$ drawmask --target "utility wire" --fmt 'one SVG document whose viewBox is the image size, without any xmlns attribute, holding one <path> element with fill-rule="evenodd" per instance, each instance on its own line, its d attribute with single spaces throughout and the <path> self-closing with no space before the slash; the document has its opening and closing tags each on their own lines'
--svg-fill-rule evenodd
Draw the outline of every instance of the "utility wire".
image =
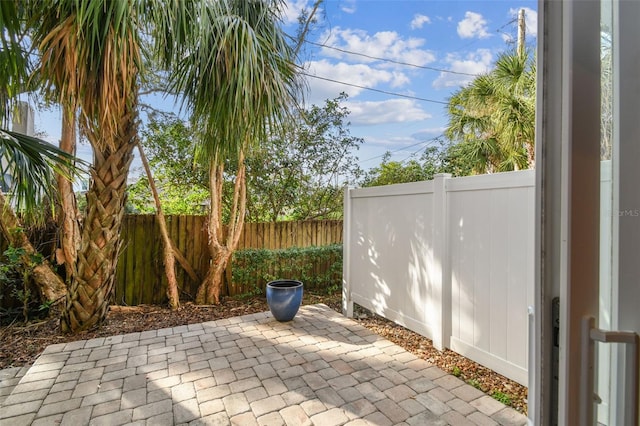
<svg viewBox="0 0 640 426">
<path fill-rule="evenodd" d="M 390 95 L 400 97 L 444 105 L 448 105 L 448 102 L 430 99 L 423 98 L 414 96 L 391 92 L 359 85 L 354 84 L 336 80 L 325 77 L 310 74 L 302 72 L 299 73 L 302 75 L 313 78 L 331 82 L 339 84 L 358 88 L 371 91 Z"/>
<path fill-rule="evenodd" d="M 460 75 L 471 76 L 475 77 L 479 75 L 477 74 L 467 73 L 454 71 L 438 68 L 408 63 L 394 60 L 386 58 L 377 57 L 361 53 L 350 51 L 336 47 L 320 43 L 309 41 L 307 39 L 306 43 L 317 46 L 338 51 L 344 53 L 364 57 L 371 59 L 392 63 L 407 66 L 423 69 L 447 73 Z"/>
<path fill-rule="evenodd" d="M 401 159 L 401 163 L 404 163 L 415 155 L 421 150 L 426 148 L 441 140 L 440 138 L 444 136 L 444 134 L 440 134 L 440 135 L 433 138 L 429 140 L 423 141 L 424 145 L 420 147 L 416 150 L 410 153 L 407 157 L 402 160 Z"/>
<path fill-rule="evenodd" d="M 384 157 L 387 153 L 392 154 L 399 152 L 404 151 L 409 148 L 424 144 L 428 144 L 424 146 L 426 146 L 436 141 L 445 134 L 440 134 L 440 135 L 428 140 L 424 141 L 420 141 L 410 145 L 391 151 L 386 151 L 385 153 L 363 160 L 358 161 L 358 164 L 364 163 L 373 160 Z"/>
</svg>

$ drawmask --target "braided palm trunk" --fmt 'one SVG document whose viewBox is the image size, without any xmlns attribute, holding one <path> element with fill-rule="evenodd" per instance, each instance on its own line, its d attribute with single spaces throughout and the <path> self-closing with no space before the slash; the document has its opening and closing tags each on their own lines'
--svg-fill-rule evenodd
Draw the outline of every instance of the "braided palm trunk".
<svg viewBox="0 0 640 426">
<path fill-rule="evenodd" d="M 94 149 L 94 163 L 91 173 L 92 181 L 87 196 L 87 211 L 82 232 L 81 244 L 78 252 L 77 273 L 72 281 L 67 295 L 66 306 L 61 319 L 61 329 L 66 332 L 76 332 L 92 328 L 100 324 L 105 320 L 114 284 L 118 256 L 121 246 L 120 233 L 126 198 L 126 187 L 129 168 L 133 156 L 132 152 L 136 142 L 136 129 L 134 116 L 130 114 L 123 118 L 120 133 L 117 137 L 116 149 L 106 148 L 101 152 L 95 149 L 96 145 L 92 138 L 101 137 L 95 133 L 87 135 Z"/>
</svg>

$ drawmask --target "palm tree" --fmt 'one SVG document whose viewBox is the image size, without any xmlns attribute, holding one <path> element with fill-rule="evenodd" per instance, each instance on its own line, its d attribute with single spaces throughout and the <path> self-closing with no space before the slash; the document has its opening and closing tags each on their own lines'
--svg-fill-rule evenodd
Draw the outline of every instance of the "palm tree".
<svg viewBox="0 0 640 426">
<path fill-rule="evenodd" d="M 224 0 L 217 1 L 109 0 L 61 0 L 56 2 L 2 2 L 1 17 L 8 40 L 22 28 L 33 28 L 31 39 L 40 51 L 37 79 L 61 105 L 68 123 L 77 118 L 80 131 L 91 144 L 94 153 L 86 213 L 76 262 L 73 267 L 61 323 L 62 329 L 76 332 L 100 324 L 106 316 L 114 281 L 116 264 L 121 243 L 119 236 L 124 211 L 125 191 L 133 150 L 137 143 L 137 101 L 138 85 L 145 72 L 143 53 L 168 69 L 172 88 L 185 94 L 185 107 L 192 113 L 194 122 L 202 126 L 201 158 L 210 163 L 212 188 L 218 188 L 225 158 L 230 156 L 239 160 L 236 188 L 232 241 L 236 241 L 244 216 L 244 152 L 265 133 L 265 128 L 278 126 L 286 104 L 294 95 L 295 74 L 290 52 L 278 23 L 277 12 L 282 4 L 281 0 L 265 1 Z M 8 72 L 23 75 L 22 63 L 2 62 L 9 65 Z M 30 20 L 17 21 L 23 11 Z M 214 218 L 209 225 L 209 231 L 216 227 Z M 211 252 L 218 246 L 214 235 Z M 216 253 L 227 254 L 223 248 Z M 214 256 L 214 260 L 229 258 Z"/>
<path fill-rule="evenodd" d="M 18 94 L 24 92 L 28 80 L 30 65 L 27 52 L 25 52 L 23 44 L 23 31 L 20 18 L 23 12 L 19 1 L 1 1 L 0 6 L 0 25 L 3 30 L 0 36 L 0 117 L 3 123 L 7 123 Z"/>
<path fill-rule="evenodd" d="M 43 219 L 45 210 L 41 207 L 46 204 L 53 208 L 58 195 L 54 181 L 54 171 L 61 181 L 69 183 L 76 170 L 74 157 L 41 140 L 6 130 L 10 118 L 16 107 L 17 95 L 29 91 L 30 55 L 26 49 L 25 36 L 27 32 L 23 17 L 25 11 L 24 4 L 18 1 L 1 1 L 0 6 L 0 24 L 3 30 L 0 36 L 0 88 L 0 119 L 2 123 L 0 131 L 0 177 L 2 181 L 2 190 L 0 190 L 0 230 L 5 240 L 15 247 L 20 248 L 24 251 L 23 262 L 28 263 L 36 251 L 25 235 L 21 230 L 24 222 L 37 222 Z M 55 301 L 60 299 L 67 293 L 64 283 L 46 261 L 34 267 L 32 277 L 39 290 L 44 301 Z"/>
<path fill-rule="evenodd" d="M 245 155 L 257 142 L 266 138 L 267 130 L 279 128 L 297 92 L 296 69 L 293 59 L 293 51 L 287 43 L 279 21 L 280 1 L 257 1 L 232 0 L 207 3 L 206 11 L 199 15 L 199 31 L 193 35 L 172 79 L 172 91 L 184 93 L 185 101 L 191 112 L 194 125 L 201 133 L 197 149 L 199 159 L 208 165 L 211 206 L 208 224 L 209 250 L 212 261 L 210 268 L 198 291 L 196 299 L 197 303 L 218 303 L 222 285 L 223 273 L 238 243 L 246 212 L 246 180 Z M 225 172 L 224 163 L 230 158 L 237 164 L 229 221 L 225 236 L 222 231 L 222 191 Z"/>
<path fill-rule="evenodd" d="M 75 270 L 71 278 L 61 325 L 64 331 L 78 331 L 98 325 L 105 318 L 114 281 L 117 258 L 120 246 L 120 228 L 124 211 L 126 182 L 137 133 L 137 87 L 141 62 L 140 42 L 141 4 L 129 1 L 84 1 L 36 2 L 32 4 L 31 16 L 40 21 L 32 38 L 41 52 L 39 76 L 47 86 L 53 87 L 65 114 L 79 113 L 79 127 L 92 146 L 94 153 L 93 163 L 90 170 L 91 182 L 87 195 L 88 203 Z"/>
<path fill-rule="evenodd" d="M 500 56 L 491 72 L 476 78 L 467 86 L 454 93 L 449 101 L 448 107 L 449 123 L 445 133 L 449 139 L 459 142 L 459 152 L 472 164 L 475 173 L 482 173 L 530 168 L 534 167 L 535 95 L 535 67 L 526 52 L 519 55 L 515 53 L 507 53 Z"/>
<path fill-rule="evenodd" d="M 54 179 L 54 171 L 58 171 L 65 179 L 70 179 L 72 157 L 53 146 L 39 139 L 0 129 L 0 179 L 3 187 L 0 191 L 0 231 L 5 240 L 12 246 L 23 250 L 22 262 L 28 265 L 36 251 L 22 230 L 23 221 L 36 222 L 44 218 L 42 206 L 56 198 Z M 38 288 L 43 301 L 57 301 L 67 293 L 64 283 L 46 261 L 33 266 L 32 278 Z M 13 210 L 20 212 L 22 221 L 18 217 Z"/>
<path fill-rule="evenodd" d="M 80 331 L 100 324 L 106 316 L 114 281 L 116 264 L 121 243 L 119 236 L 124 208 L 126 183 L 133 150 L 137 143 L 137 97 L 139 80 L 144 77 L 143 50 L 147 47 L 149 57 L 159 61 L 168 70 L 173 89 L 185 95 L 185 107 L 192 112 L 194 122 L 202 125 L 202 157 L 211 163 L 211 176 L 221 176 L 221 165 L 227 154 L 242 159 L 242 152 L 264 133 L 265 126 L 277 124 L 283 103 L 290 98 L 294 71 L 285 41 L 276 18 L 280 1 L 250 1 L 236 0 L 204 1 L 120 0 L 63 0 L 53 3 L 32 2 L 30 13 L 38 23 L 33 38 L 41 53 L 39 76 L 56 96 L 66 114 L 77 114 L 80 131 L 90 142 L 94 153 L 87 207 L 76 266 L 72 277 L 61 323 L 63 330 Z M 241 228 L 244 211 L 243 173 L 236 178 L 237 188 L 235 229 Z M 144 44 L 140 34 L 144 32 L 150 36 L 151 43 Z"/>
</svg>

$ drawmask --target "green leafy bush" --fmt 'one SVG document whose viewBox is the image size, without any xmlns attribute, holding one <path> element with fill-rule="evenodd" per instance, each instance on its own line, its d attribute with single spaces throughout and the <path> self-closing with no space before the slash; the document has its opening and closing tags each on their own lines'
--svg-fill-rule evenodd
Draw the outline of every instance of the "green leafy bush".
<svg viewBox="0 0 640 426">
<path fill-rule="evenodd" d="M 15 248 L 10 246 L 0 257 L 0 323 L 5 323 L 21 315 L 26 323 L 29 319 L 29 315 L 34 306 L 40 306 L 40 302 L 37 299 L 37 292 L 32 291 L 31 275 L 35 267 L 43 262 L 43 257 L 39 254 L 33 254 L 25 259 L 25 250 L 21 248 Z"/>
<path fill-rule="evenodd" d="M 341 288 L 342 274 L 342 244 L 270 250 L 268 249 L 246 249 L 236 251 L 233 256 L 232 269 L 232 285 L 244 289 L 243 294 L 263 294 L 267 282 L 278 279 L 290 279 L 302 281 L 306 290 L 327 293 L 331 294 Z"/>
</svg>

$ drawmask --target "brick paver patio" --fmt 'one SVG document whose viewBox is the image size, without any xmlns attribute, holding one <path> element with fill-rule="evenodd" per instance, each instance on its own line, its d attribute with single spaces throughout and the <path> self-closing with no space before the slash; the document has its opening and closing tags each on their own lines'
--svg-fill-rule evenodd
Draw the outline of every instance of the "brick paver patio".
<svg viewBox="0 0 640 426">
<path fill-rule="evenodd" d="M 525 417 L 472 387 L 323 305 L 302 306 L 294 321 L 279 324 L 268 312 L 210 322 L 49 346 L 28 371 L 19 368 L 0 371 L 0 425 L 7 425 L 174 425 L 320 425 L 525 425 Z"/>
</svg>

